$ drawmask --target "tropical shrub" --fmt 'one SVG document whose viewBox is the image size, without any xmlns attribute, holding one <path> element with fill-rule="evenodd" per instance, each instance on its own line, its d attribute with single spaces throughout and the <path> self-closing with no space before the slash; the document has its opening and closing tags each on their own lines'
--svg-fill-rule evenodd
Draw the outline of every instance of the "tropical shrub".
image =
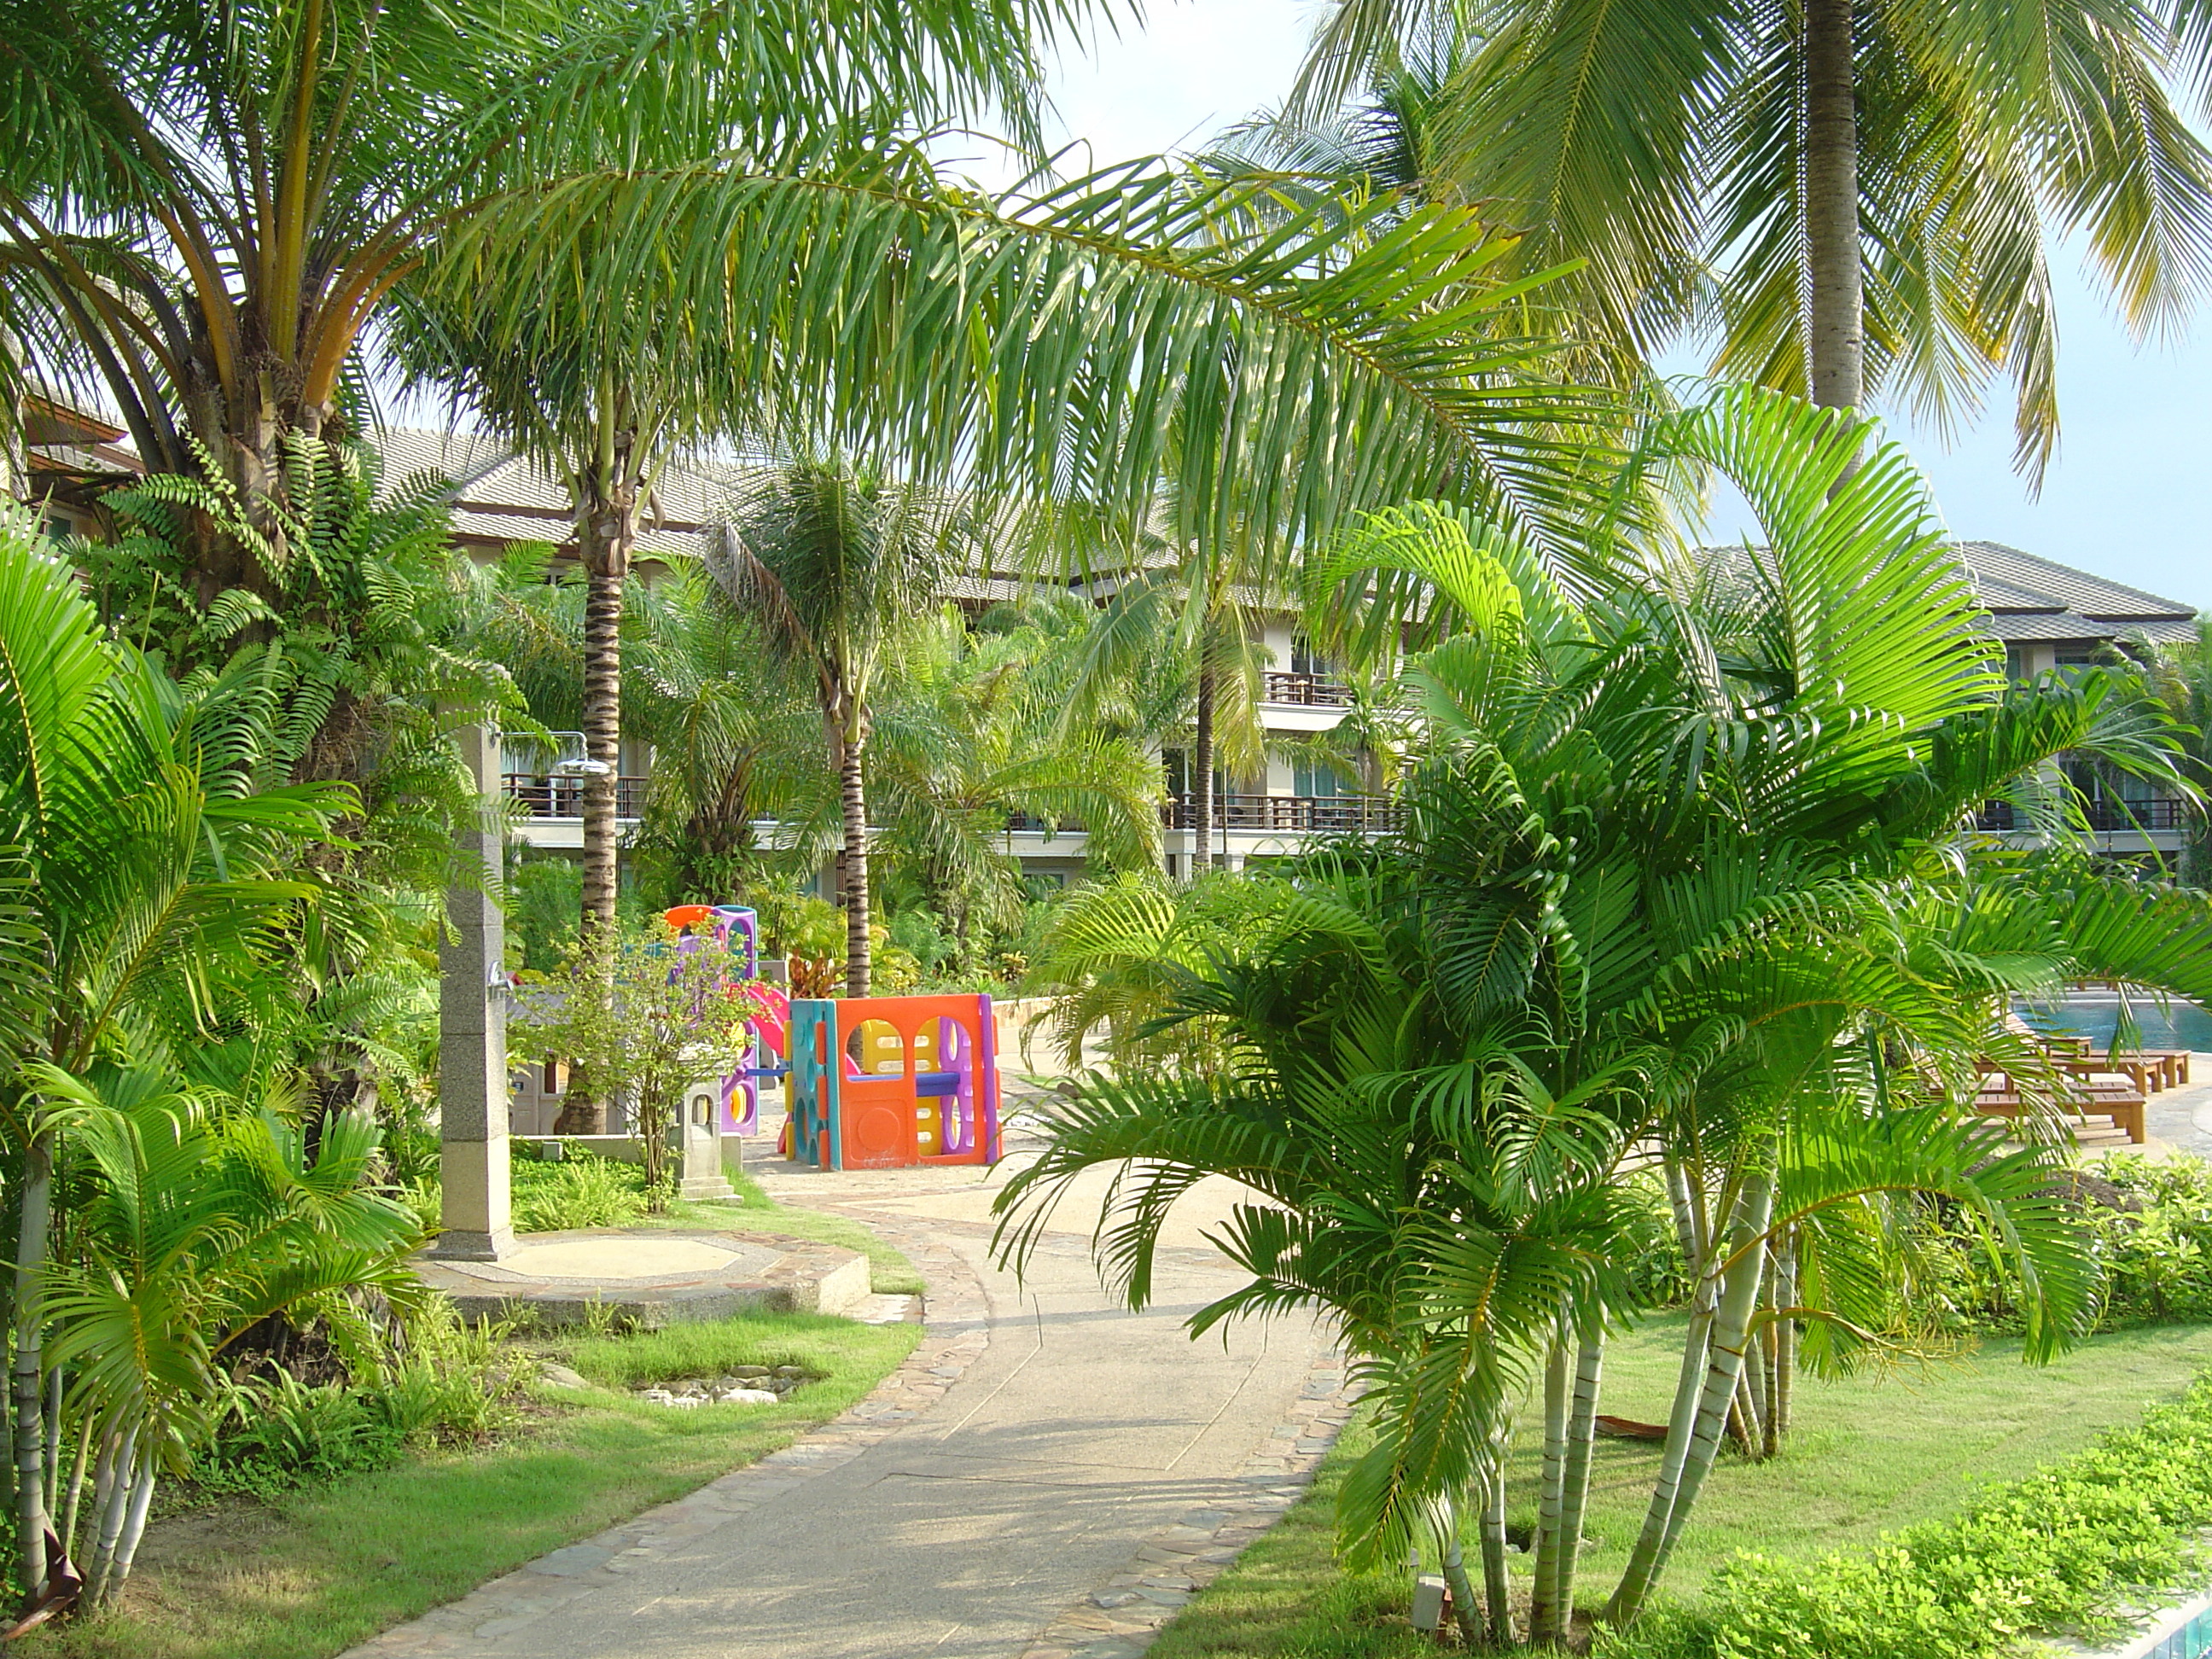
<svg viewBox="0 0 2212 1659">
<path fill-rule="evenodd" d="M 556 1162 L 517 1158 L 513 1160 L 512 1189 L 514 1230 L 524 1233 L 621 1225 L 645 1213 L 648 1204 L 647 1183 L 642 1167 L 585 1154 L 572 1154 Z"/>
<path fill-rule="evenodd" d="M 1702 1611 L 1669 1613 L 1626 1635 L 1601 1636 L 1598 1652 L 1632 1659 L 1996 1659 L 2033 1634 L 2108 1638 L 2119 1628 L 2118 1609 L 2144 1595 L 2179 1585 L 2201 1571 L 2200 1532 L 2212 1519 L 2212 1378 L 2200 1378 L 2179 1403 L 2152 1412 L 2141 1426 L 2109 1431 L 2084 1453 L 1978 1499 L 1956 1517 L 1907 1528 L 1864 1553 L 1833 1553 L 1810 1562 L 1744 1553 L 1722 1569 L 1708 1589 Z"/>
<path fill-rule="evenodd" d="M 402 1336 L 398 1356 L 341 1380 L 311 1384 L 286 1369 L 275 1368 L 226 1385 L 211 1438 L 197 1450 L 185 1474 L 196 1493 L 207 1496 L 239 1492 L 267 1498 L 280 1491 L 392 1466 L 414 1445 L 477 1443 L 514 1424 L 529 1359 L 504 1346 L 505 1328 L 461 1322 L 442 1297 L 428 1298 Z"/>
</svg>

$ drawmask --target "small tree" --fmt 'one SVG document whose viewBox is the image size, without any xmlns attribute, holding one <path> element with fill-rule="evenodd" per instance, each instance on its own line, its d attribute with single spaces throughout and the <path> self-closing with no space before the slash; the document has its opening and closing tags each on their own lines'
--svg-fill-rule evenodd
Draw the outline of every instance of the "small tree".
<svg viewBox="0 0 2212 1659">
<path fill-rule="evenodd" d="M 586 1068 L 610 1098 L 629 1097 L 653 1212 L 664 1212 L 671 1185 L 666 1174 L 669 1130 L 678 1122 L 684 1090 L 695 1078 L 724 1075 L 740 1063 L 748 1046 L 746 1023 L 752 1006 L 742 994 L 743 981 L 730 972 L 732 959 L 712 939 L 690 938 L 659 921 L 650 930 L 616 941 L 594 960 L 590 937 L 550 986 L 520 1000 L 512 1024 L 518 1035 Z"/>
</svg>

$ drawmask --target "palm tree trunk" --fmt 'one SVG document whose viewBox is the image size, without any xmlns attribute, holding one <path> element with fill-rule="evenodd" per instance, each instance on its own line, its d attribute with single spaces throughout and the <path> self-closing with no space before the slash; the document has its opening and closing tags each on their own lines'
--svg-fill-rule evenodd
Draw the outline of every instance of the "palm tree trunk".
<svg viewBox="0 0 2212 1659">
<path fill-rule="evenodd" d="M 1678 1391 L 1675 1418 L 1670 1426 L 1666 1463 L 1674 1465 L 1674 1479 L 1668 1480 L 1665 1467 L 1638 1540 L 1607 1610 L 1607 1618 L 1620 1626 L 1634 1621 L 1659 1577 L 1714 1460 L 1731 1402 L 1735 1396 L 1764 1265 L 1765 1249 L 1757 1243 L 1769 1225 L 1773 1193 L 1773 1170 L 1761 1164 L 1745 1173 L 1729 1234 L 1729 1255 L 1712 1316 L 1702 1386 L 1695 1394 L 1689 1435 L 1681 1436 L 1684 1391 Z M 1679 1462 L 1674 1455 L 1678 1438 L 1685 1441 Z M 1692 1380 L 1686 1361 L 1684 1381 Z"/>
<path fill-rule="evenodd" d="M 1653 1571 L 1655 1580 L 1679 1538 L 1698 1493 L 1717 1452 L 1721 1419 L 1740 1382 L 1765 1263 L 1765 1249 L 1757 1242 L 1769 1224 L 1773 1192 L 1773 1172 L 1764 1169 L 1753 1170 L 1746 1178 L 1729 1244 L 1734 1259 L 1726 1273 L 1709 1352 L 1708 1371 L 1691 1453 L 1668 1522 L 1665 1541 Z"/>
<path fill-rule="evenodd" d="M 1213 732 L 1216 696 L 1215 676 L 1210 665 L 1200 666 L 1196 688 L 1195 732 L 1192 758 L 1191 794 L 1194 836 L 1190 872 L 1194 875 L 1210 867 L 1212 856 L 1212 835 L 1216 806 L 1213 786 Z"/>
<path fill-rule="evenodd" d="M 1570 1433 L 1571 1386 L 1568 1345 L 1564 1334 L 1553 1344 L 1546 1371 L 1544 1408 L 1544 1446 L 1530 1621 L 1530 1640 L 1540 1643 L 1556 1640 L 1560 1634 L 1559 1574 Z"/>
<path fill-rule="evenodd" d="M 1443 1507 L 1443 1573 L 1452 1598 L 1455 1620 L 1465 1644 L 1471 1649 L 1480 1640 L 1480 1626 L 1476 1612 L 1476 1595 L 1466 1569 L 1458 1534 L 1458 1507 L 1449 1503 Z"/>
<path fill-rule="evenodd" d="M 45 1428 L 41 1403 L 41 1289 L 48 1249 L 53 1152 L 51 1130 L 34 1134 L 26 1151 L 15 1279 L 15 1346 L 11 1377 L 16 1487 L 17 1565 L 26 1594 L 35 1595 L 46 1577 L 46 1534 L 49 1526 L 44 1474 Z"/>
<path fill-rule="evenodd" d="M 1568 1437 L 1567 1462 L 1563 1482 L 1558 1562 L 1555 1572 L 1559 1635 L 1563 1639 L 1571 1632 L 1577 1562 L 1588 1503 L 1594 1451 L 1595 1425 L 1601 1389 L 1604 1339 L 1601 1332 L 1581 1342 L 1577 1358 Z"/>
<path fill-rule="evenodd" d="M 1776 1366 L 1770 1432 L 1777 1452 L 1786 1445 L 1790 1431 L 1797 1334 L 1796 1320 L 1784 1316 L 1775 1320 Z M 1796 1279 L 1794 1231 L 1780 1240 L 1776 1258 L 1776 1305 L 1782 1310 L 1796 1305 Z"/>
<path fill-rule="evenodd" d="M 1808 276 L 1807 333 L 1811 400 L 1823 406 L 1858 408 L 1863 401 L 1863 276 L 1859 229 L 1852 0 L 1804 0 L 1806 86 L 1804 181 Z"/>
<path fill-rule="evenodd" d="M 846 995 L 854 997 L 868 996 L 872 975 L 867 842 L 863 763 L 865 729 L 848 720 L 840 738 L 841 781 L 844 847 L 842 872 L 847 924 Z"/>
<path fill-rule="evenodd" d="M 585 559 L 588 582 L 585 624 L 583 721 L 587 759 L 593 764 L 582 792 L 583 924 L 586 933 L 611 939 L 616 927 L 619 872 L 618 792 L 622 724 L 621 639 L 625 582 L 635 533 L 635 514 L 616 508 L 591 516 L 586 538 Z"/>
<path fill-rule="evenodd" d="M 1480 1524 L 1489 1638 L 1493 1645 L 1502 1649 L 1511 1646 L 1515 1640 L 1506 1559 L 1504 1447 L 1502 1440 L 1492 1449 L 1492 1463 L 1488 1472 Z"/>
</svg>

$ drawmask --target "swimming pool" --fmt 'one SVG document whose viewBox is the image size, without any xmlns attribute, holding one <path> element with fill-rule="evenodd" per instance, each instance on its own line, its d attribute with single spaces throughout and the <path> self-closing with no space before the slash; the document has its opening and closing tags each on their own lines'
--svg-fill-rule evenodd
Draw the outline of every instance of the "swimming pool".
<svg viewBox="0 0 2212 1659">
<path fill-rule="evenodd" d="M 2212 1051 L 2212 1015 L 2193 1004 L 2173 998 L 2162 1011 L 2155 1001 L 2136 996 L 2129 1003 L 2142 1035 L 2142 1047 Z M 2115 993 L 2080 991 L 2057 1006 L 2023 1007 L 2022 1015 L 2032 1024 L 2045 1030 L 2069 1032 L 2089 1036 L 2099 1049 L 2109 1049 L 2120 1003 Z"/>
<path fill-rule="evenodd" d="M 2144 1653 L 2140 1659 L 2200 1659 L 2212 1646 L 2212 1608 L 2197 1613 Z"/>
</svg>

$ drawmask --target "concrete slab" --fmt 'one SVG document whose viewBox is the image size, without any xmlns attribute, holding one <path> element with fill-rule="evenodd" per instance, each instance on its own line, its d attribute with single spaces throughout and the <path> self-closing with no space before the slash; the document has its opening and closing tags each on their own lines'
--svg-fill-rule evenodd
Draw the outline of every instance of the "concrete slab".
<svg viewBox="0 0 2212 1659">
<path fill-rule="evenodd" d="M 847 1315 L 869 1310 L 872 1293 L 867 1262 L 858 1252 L 769 1233 L 591 1229 L 535 1236 L 500 1261 L 459 1261 L 418 1255 L 411 1265 L 422 1281 L 446 1292 L 465 1318 L 514 1318 L 550 1325 L 577 1323 L 599 1315 L 641 1328 L 722 1317 L 755 1310 L 805 1310 Z"/>
<path fill-rule="evenodd" d="M 628 1236 L 617 1239 L 599 1238 L 556 1243 L 522 1243 L 497 1266 L 529 1278 L 637 1279 L 723 1273 L 746 1267 L 757 1270 L 769 1267 L 781 1252 L 758 1246 L 713 1243 L 701 1239 Z"/>
</svg>

